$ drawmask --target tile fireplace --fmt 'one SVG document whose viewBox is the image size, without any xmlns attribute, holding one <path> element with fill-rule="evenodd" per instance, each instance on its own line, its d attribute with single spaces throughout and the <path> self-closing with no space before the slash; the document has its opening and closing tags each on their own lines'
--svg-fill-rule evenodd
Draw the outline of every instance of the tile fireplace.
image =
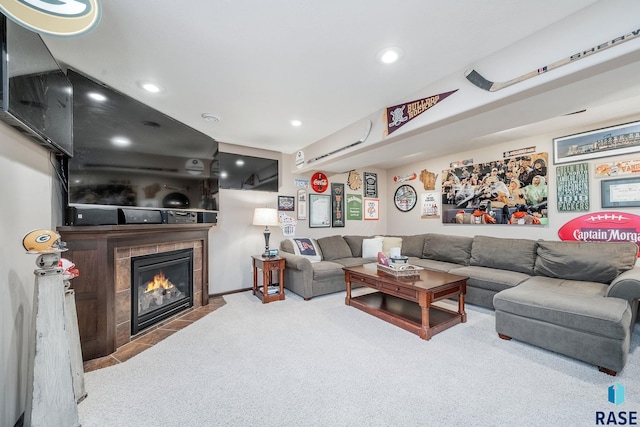
<svg viewBox="0 0 640 427">
<path fill-rule="evenodd" d="M 126 225 L 92 226 L 64 226 L 57 229 L 69 249 L 63 256 L 75 263 L 81 274 L 71 282 L 75 292 L 82 353 L 85 361 L 112 354 L 120 347 L 131 342 L 134 337 L 142 335 L 183 312 L 208 304 L 208 236 L 211 224 L 134 224 Z M 136 290 L 138 301 L 134 301 L 132 290 L 133 279 L 139 274 L 147 281 L 153 280 L 155 274 L 143 268 L 143 273 L 133 272 L 135 259 L 146 260 L 149 255 L 159 256 L 161 263 L 168 262 L 168 270 L 162 267 L 165 277 L 180 291 L 156 291 L 153 297 L 147 296 L 148 301 L 141 301 Z M 187 252 L 191 252 L 191 269 L 184 263 L 180 266 L 163 258 L 167 253 L 171 256 L 180 252 L 179 260 Z M 140 306 L 150 303 L 140 316 L 142 320 L 132 321 L 133 306 L 138 307 L 140 301 Z M 155 310 L 163 306 L 162 315 Z M 186 285 L 187 279 L 192 284 Z"/>
</svg>

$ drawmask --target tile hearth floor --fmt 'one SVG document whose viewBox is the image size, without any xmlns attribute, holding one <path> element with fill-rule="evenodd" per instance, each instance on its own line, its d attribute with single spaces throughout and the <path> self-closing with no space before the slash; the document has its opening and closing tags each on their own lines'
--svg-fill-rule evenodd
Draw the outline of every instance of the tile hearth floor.
<svg viewBox="0 0 640 427">
<path fill-rule="evenodd" d="M 130 343 L 118 348 L 116 352 L 107 356 L 83 362 L 84 373 L 121 363 L 142 352 L 176 332 L 191 324 L 226 304 L 224 300 L 221 296 L 209 297 L 209 305 L 198 307 L 172 320 L 134 338 Z"/>
</svg>

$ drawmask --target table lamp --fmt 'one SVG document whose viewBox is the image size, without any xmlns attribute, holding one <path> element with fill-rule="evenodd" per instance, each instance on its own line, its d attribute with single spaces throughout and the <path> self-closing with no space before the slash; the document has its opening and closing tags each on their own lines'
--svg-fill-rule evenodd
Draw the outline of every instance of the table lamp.
<svg viewBox="0 0 640 427">
<path fill-rule="evenodd" d="M 272 208 L 255 208 L 254 212 L 253 221 L 253 225 L 261 226 L 265 226 L 264 234 L 265 240 L 265 252 L 261 255 L 264 257 L 269 257 L 269 241 L 270 233 L 269 226 L 278 226 L 278 213 L 276 209 Z"/>
</svg>

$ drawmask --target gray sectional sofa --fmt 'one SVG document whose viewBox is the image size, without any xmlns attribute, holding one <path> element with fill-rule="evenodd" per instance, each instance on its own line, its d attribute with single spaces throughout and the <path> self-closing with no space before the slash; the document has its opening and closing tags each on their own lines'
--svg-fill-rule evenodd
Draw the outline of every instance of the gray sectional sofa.
<svg viewBox="0 0 640 427">
<path fill-rule="evenodd" d="M 468 277 L 466 302 L 495 310 L 497 332 L 504 339 L 516 339 L 596 365 L 604 372 L 613 375 L 625 366 L 640 296 L 640 268 L 635 268 L 638 247 L 633 243 L 567 242 L 490 237 L 486 236 L 464 237 L 430 233 L 410 236 L 392 236 L 402 238 L 401 252 L 414 265 Z M 322 261 L 312 262 L 306 257 L 295 254 L 291 240 L 282 240 L 279 254 L 286 259 L 285 287 L 306 299 L 325 294 L 345 290 L 343 267 L 375 262 L 375 258 L 362 258 L 363 240 L 373 236 L 335 236 L 316 239 L 322 254 Z"/>
</svg>

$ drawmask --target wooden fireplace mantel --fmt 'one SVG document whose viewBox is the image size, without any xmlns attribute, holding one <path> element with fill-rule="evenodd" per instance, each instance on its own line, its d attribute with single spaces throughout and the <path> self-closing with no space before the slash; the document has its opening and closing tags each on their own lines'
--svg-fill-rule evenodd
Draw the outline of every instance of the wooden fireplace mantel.
<svg viewBox="0 0 640 427">
<path fill-rule="evenodd" d="M 199 224 L 141 224 L 90 226 L 63 226 L 56 228 L 69 250 L 61 255 L 75 264 L 80 273 L 71 283 L 75 293 L 79 328 L 83 359 L 88 360 L 108 355 L 131 339 L 130 326 L 130 282 L 129 278 L 131 257 L 153 253 L 158 253 L 190 247 L 194 247 L 194 307 L 208 304 L 208 233 L 213 224 Z"/>
</svg>

